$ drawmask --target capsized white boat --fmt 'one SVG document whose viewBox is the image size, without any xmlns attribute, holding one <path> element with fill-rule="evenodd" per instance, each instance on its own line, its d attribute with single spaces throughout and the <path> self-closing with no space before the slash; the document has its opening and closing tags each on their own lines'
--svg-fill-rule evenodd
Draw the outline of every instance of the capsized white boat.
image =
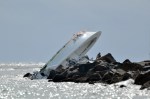
<svg viewBox="0 0 150 99">
<path fill-rule="evenodd" d="M 62 65 L 63 67 L 67 67 L 68 65 L 68 61 L 69 59 L 73 59 L 77 60 L 84 56 L 85 56 L 85 55 L 91 48 L 95 43 L 100 36 L 101 35 L 101 31 L 95 32 L 89 32 L 81 31 L 83 32 L 79 32 L 75 34 L 74 34 L 72 38 L 51 58 L 40 71 L 40 73 L 45 74 L 43 75 L 47 76 L 49 75 L 49 71 L 53 69 L 55 69 L 59 66 Z"/>
</svg>

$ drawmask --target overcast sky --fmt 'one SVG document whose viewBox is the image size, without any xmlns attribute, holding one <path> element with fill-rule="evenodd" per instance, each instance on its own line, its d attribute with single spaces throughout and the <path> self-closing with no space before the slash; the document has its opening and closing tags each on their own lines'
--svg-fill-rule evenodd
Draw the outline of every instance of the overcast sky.
<svg viewBox="0 0 150 99">
<path fill-rule="evenodd" d="M 102 55 L 110 53 L 120 62 L 128 58 L 132 61 L 140 61 L 150 59 L 150 0 L 0 0 L 0 62 L 47 62 L 67 41 L 71 38 L 73 34 L 82 30 L 91 31 L 102 31 L 102 35 L 98 41 L 88 53 L 89 57 L 95 57 L 97 53 L 101 52 Z"/>
</svg>

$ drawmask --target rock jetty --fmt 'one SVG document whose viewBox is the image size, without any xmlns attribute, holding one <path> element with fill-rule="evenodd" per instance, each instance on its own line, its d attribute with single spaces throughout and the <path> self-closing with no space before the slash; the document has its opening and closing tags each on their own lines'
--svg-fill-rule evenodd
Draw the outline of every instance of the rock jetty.
<svg viewBox="0 0 150 99">
<path fill-rule="evenodd" d="M 68 68 L 63 68 L 63 66 L 58 66 L 55 70 L 51 70 L 49 75 L 47 78 L 49 82 L 53 81 L 54 82 L 67 82 L 86 83 L 92 84 L 96 83 L 100 83 L 111 84 L 123 81 L 130 79 L 132 79 L 134 80 L 134 84 L 141 85 L 141 87 L 140 89 L 142 90 L 146 88 L 150 88 L 150 60 L 139 62 L 132 62 L 128 59 L 121 63 L 116 61 L 114 57 L 109 53 L 103 56 L 99 53 L 96 58 L 92 63 L 88 62 L 84 64 L 76 64 L 72 66 L 66 67 Z M 28 73 L 23 76 L 26 77 L 32 76 L 32 74 Z"/>
</svg>

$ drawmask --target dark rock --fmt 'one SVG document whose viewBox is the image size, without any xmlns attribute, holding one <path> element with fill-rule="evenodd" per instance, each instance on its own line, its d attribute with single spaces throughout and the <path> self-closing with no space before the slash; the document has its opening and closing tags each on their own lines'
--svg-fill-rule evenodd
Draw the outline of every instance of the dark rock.
<svg viewBox="0 0 150 99">
<path fill-rule="evenodd" d="M 118 69 L 119 68 L 124 70 L 128 72 L 129 71 L 133 71 L 142 70 L 143 67 L 139 64 L 135 63 L 125 63 L 121 64 L 117 67 L 115 68 Z"/>
<path fill-rule="evenodd" d="M 53 79 L 57 73 L 55 70 L 51 70 L 49 76 L 48 75 L 47 79 Z"/>
<path fill-rule="evenodd" d="M 32 74 L 28 73 L 27 73 L 22 77 L 28 77 L 28 78 L 32 76 Z"/>
<path fill-rule="evenodd" d="M 75 75 L 79 75 L 80 74 L 77 68 L 76 70 L 70 71 L 68 71 L 68 75 L 67 73 L 66 77 L 71 78 Z"/>
<path fill-rule="evenodd" d="M 78 78 L 75 78 L 76 75 L 81 75 L 80 74 L 79 72 L 78 69 L 71 71 L 68 69 L 70 68 L 67 69 L 63 72 L 59 74 L 58 72 L 57 74 L 53 79 L 54 83 L 55 82 L 68 81 L 74 81 Z M 80 76 L 76 76 L 78 77 Z M 61 77 L 62 77 L 62 78 L 61 79 Z M 58 80 L 59 81 L 57 81 L 57 80 Z"/>
<path fill-rule="evenodd" d="M 93 84 L 94 86 L 94 82 L 93 81 L 89 81 L 89 84 Z"/>
<path fill-rule="evenodd" d="M 54 80 L 50 79 L 49 78 L 48 82 L 52 82 Z"/>
<path fill-rule="evenodd" d="M 150 80 L 148 81 L 141 86 L 140 90 L 142 90 L 146 88 L 150 88 Z"/>
<path fill-rule="evenodd" d="M 72 66 L 67 69 L 70 71 L 71 71 L 75 70 L 79 68 L 79 66 Z"/>
<path fill-rule="evenodd" d="M 120 75 L 123 75 L 127 72 L 122 69 L 116 69 L 116 72 L 114 72 Z M 112 70 L 113 70 L 113 69 L 112 68 Z"/>
<path fill-rule="evenodd" d="M 99 65 L 107 67 L 111 64 L 110 63 L 100 60 L 97 61 L 96 59 L 95 66 Z"/>
<path fill-rule="evenodd" d="M 127 87 L 124 85 L 120 85 L 120 89 L 121 88 Z"/>
<path fill-rule="evenodd" d="M 118 82 L 129 79 L 130 75 L 127 75 L 125 71 L 121 69 L 113 69 L 109 71 L 103 76 L 102 82 L 103 81 L 109 84 L 110 84 Z"/>
<path fill-rule="evenodd" d="M 109 63 L 113 63 L 116 62 L 116 61 L 113 56 L 109 53 L 107 54 L 106 55 L 99 58 L 97 59 L 100 60 L 105 61 Z"/>
<path fill-rule="evenodd" d="M 66 69 L 61 65 L 59 66 L 54 70 L 60 73 L 64 72 Z"/>
<path fill-rule="evenodd" d="M 96 72 L 92 69 L 94 68 L 89 69 L 89 70 L 86 74 L 87 78 L 88 77 L 95 73 Z"/>
<path fill-rule="evenodd" d="M 117 73 L 115 73 L 111 78 L 111 83 L 109 84 L 116 83 L 122 81 L 123 76 Z"/>
<path fill-rule="evenodd" d="M 99 71 L 99 74 L 103 77 L 108 71 L 107 70 L 105 71 Z"/>
<path fill-rule="evenodd" d="M 52 79 L 54 83 L 55 82 L 59 82 L 63 81 L 66 77 L 60 74 L 58 74 Z"/>
<path fill-rule="evenodd" d="M 102 82 L 109 84 L 112 84 L 112 78 L 114 74 L 111 72 L 106 72 L 102 78 Z"/>
<path fill-rule="evenodd" d="M 131 76 L 131 75 L 125 71 L 121 69 L 112 69 L 113 74 L 114 72 L 112 79 L 112 83 L 114 83 L 127 80 L 132 77 Z"/>
<path fill-rule="evenodd" d="M 108 67 L 99 65 L 96 65 L 93 70 L 96 71 L 104 71 L 110 69 Z"/>
<path fill-rule="evenodd" d="M 141 71 L 137 70 L 138 71 L 130 71 L 126 73 L 128 73 L 132 76 L 130 77 L 135 80 L 137 77 L 138 76 L 140 75 Z"/>
<path fill-rule="evenodd" d="M 64 77 L 67 77 L 68 73 L 69 73 L 71 72 L 67 70 L 63 72 L 60 74 L 60 75 Z"/>
<path fill-rule="evenodd" d="M 80 78 L 80 75 L 73 75 L 72 77 L 72 81 L 74 81 L 75 83 L 76 79 Z"/>
<path fill-rule="evenodd" d="M 101 58 L 101 53 L 98 53 L 96 57 L 96 60 L 100 58 Z"/>
<path fill-rule="evenodd" d="M 145 66 L 150 66 L 150 63 L 146 63 Z"/>
<path fill-rule="evenodd" d="M 139 64 L 143 66 L 150 66 L 150 60 L 144 60 L 146 61 L 136 62 Z"/>
<path fill-rule="evenodd" d="M 65 81 L 70 82 L 76 82 L 76 79 L 80 78 L 80 75 L 72 75 L 72 77 L 67 77 L 65 80 Z"/>
<path fill-rule="evenodd" d="M 131 63 L 132 62 L 128 59 L 126 59 L 123 63 L 123 64 L 127 63 Z"/>
<path fill-rule="evenodd" d="M 77 83 L 81 82 L 79 83 L 83 83 L 87 82 L 87 79 L 89 78 L 85 77 L 80 77 L 76 79 L 75 82 Z"/>
<path fill-rule="evenodd" d="M 112 64 L 118 66 L 122 64 L 123 63 L 117 62 L 115 62 Z"/>
<path fill-rule="evenodd" d="M 143 74 L 139 74 L 136 78 L 135 80 L 135 84 L 140 85 L 142 85 L 147 82 L 150 81 L 150 71 L 148 72 Z"/>
<path fill-rule="evenodd" d="M 122 78 L 122 82 L 123 81 L 127 80 L 131 78 L 131 75 L 130 74 L 126 72 L 123 76 Z"/>
<path fill-rule="evenodd" d="M 79 65 L 79 72 L 82 73 L 86 73 L 87 71 L 95 66 L 95 63 L 86 63 L 88 64 L 83 64 Z"/>
<path fill-rule="evenodd" d="M 150 70 L 150 65 L 148 66 L 144 66 L 142 69 L 142 71 L 146 71 Z"/>
<path fill-rule="evenodd" d="M 150 60 L 146 60 L 143 62 L 147 62 L 150 63 Z"/>
<path fill-rule="evenodd" d="M 99 73 L 96 73 L 92 74 L 92 75 L 88 77 L 87 81 L 89 82 L 90 81 L 98 81 L 102 79 L 101 75 Z"/>
<path fill-rule="evenodd" d="M 150 60 L 146 60 L 144 61 L 145 65 L 146 66 L 150 66 Z"/>
</svg>

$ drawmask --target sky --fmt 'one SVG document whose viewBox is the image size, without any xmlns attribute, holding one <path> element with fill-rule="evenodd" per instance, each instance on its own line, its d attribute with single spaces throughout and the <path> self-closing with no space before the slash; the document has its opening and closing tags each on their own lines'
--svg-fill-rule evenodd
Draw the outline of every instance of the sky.
<svg viewBox="0 0 150 99">
<path fill-rule="evenodd" d="M 87 54 L 91 57 L 95 58 L 99 52 L 103 55 L 110 53 L 115 57 L 115 59 L 121 62 L 126 59 L 130 59 L 132 61 L 141 61 L 145 60 L 150 59 L 150 0 L 0 0 L 0 62 L 47 62 L 76 32 L 83 31 L 102 31 L 102 35 L 93 47 Z"/>
</svg>

